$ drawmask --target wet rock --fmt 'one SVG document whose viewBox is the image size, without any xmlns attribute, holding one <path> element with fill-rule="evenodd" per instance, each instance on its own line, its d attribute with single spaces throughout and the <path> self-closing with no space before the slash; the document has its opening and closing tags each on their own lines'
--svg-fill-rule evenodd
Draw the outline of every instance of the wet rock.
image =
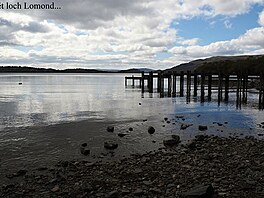
<svg viewBox="0 0 264 198">
<path fill-rule="evenodd" d="M 53 192 L 58 192 L 60 189 L 58 185 L 56 185 L 50 190 Z"/>
<path fill-rule="evenodd" d="M 114 132 L 114 126 L 108 126 L 107 129 L 108 132 Z"/>
<path fill-rule="evenodd" d="M 117 148 L 118 148 L 118 144 L 114 142 L 110 141 L 106 141 L 108 142 L 104 142 L 104 148 L 111 150 L 113 150 Z"/>
<path fill-rule="evenodd" d="M 180 139 L 179 138 L 177 139 L 173 139 L 163 140 L 164 147 L 165 146 L 175 146 L 179 144 L 180 143 Z"/>
<path fill-rule="evenodd" d="M 155 132 L 155 128 L 151 126 L 148 128 L 148 133 L 150 134 L 154 134 Z"/>
<path fill-rule="evenodd" d="M 180 141 L 180 136 L 176 135 L 172 135 L 172 137 L 171 135 L 172 139 L 177 140 L 179 143 Z"/>
<path fill-rule="evenodd" d="M 119 192 L 117 191 L 113 191 L 108 194 L 108 198 L 118 198 L 119 196 Z"/>
<path fill-rule="evenodd" d="M 204 131 L 208 129 L 209 128 L 205 125 L 199 125 L 198 129 L 201 131 Z"/>
<path fill-rule="evenodd" d="M 143 195 L 144 193 L 144 191 L 143 190 L 138 188 L 138 189 L 135 190 L 133 194 L 137 196 Z"/>
<path fill-rule="evenodd" d="M 90 151 L 87 147 L 88 144 L 87 143 L 83 143 L 82 145 L 81 143 L 80 150 L 81 154 L 85 155 L 89 155 L 90 153 Z"/>
<path fill-rule="evenodd" d="M 181 128 L 179 129 L 183 130 L 187 129 L 189 127 L 193 125 L 191 124 L 181 124 Z"/>
<path fill-rule="evenodd" d="M 181 197 L 188 198 L 214 198 L 215 193 L 214 190 L 213 186 L 211 185 L 200 185 L 196 186 L 188 191 L 182 194 L 183 196 Z"/>
<path fill-rule="evenodd" d="M 160 189 L 156 188 L 150 188 L 149 191 L 153 193 L 160 194 L 162 193 Z"/>
<path fill-rule="evenodd" d="M 118 135 L 119 137 L 123 137 L 127 135 L 128 134 L 120 133 Z"/>
</svg>

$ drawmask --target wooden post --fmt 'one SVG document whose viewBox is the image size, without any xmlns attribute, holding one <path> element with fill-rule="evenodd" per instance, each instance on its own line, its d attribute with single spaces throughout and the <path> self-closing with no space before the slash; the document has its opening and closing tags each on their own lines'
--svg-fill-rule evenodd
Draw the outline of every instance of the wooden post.
<svg viewBox="0 0 264 198">
<path fill-rule="evenodd" d="M 181 71 L 180 76 L 180 97 L 184 96 L 184 73 L 185 72 Z"/>
<path fill-rule="evenodd" d="M 237 109 L 240 105 L 241 107 L 241 101 L 240 96 L 241 98 L 240 91 L 240 77 L 241 79 L 240 74 L 237 74 L 237 85 L 236 98 L 237 96 L 236 105 Z"/>
<path fill-rule="evenodd" d="M 149 75 L 149 92 L 152 93 L 153 93 L 153 72 L 150 72 Z"/>
<path fill-rule="evenodd" d="M 125 77 L 125 87 L 127 87 L 127 77 Z"/>
<path fill-rule="evenodd" d="M 224 98 L 225 102 L 228 102 L 229 98 L 229 76 L 228 73 L 225 77 L 225 100 Z"/>
<path fill-rule="evenodd" d="M 161 91 L 161 72 L 158 72 L 157 85 L 157 92 L 160 93 Z"/>
<path fill-rule="evenodd" d="M 142 72 L 142 77 L 141 78 L 142 82 L 142 86 L 141 89 L 143 94 L 144 92 L 144 85 L 145 87 L 144 82 L 145 84 L 144 80 L 145 76 L 144 78 L 144 72 Z"/>
<path fill-rule="evenodd" d="M 169 73 L 168 76 L 168 97 L 171 97 L 171 90 L 172 92 L 171 88 L 172 82 L 171 84 L 172 78 L 171 77 L 171 73 Z"/>
<path fill-rule="evenodd" d="M 197 74 L 195 70 L 194 75 L 194 95 L 196 98 L 197 94 L 197 86 L 198 88 L 197 83 Z"/>
<path fill-rule="evenodd" d="M 160 91 L 161 89 L 160 93 L 160 97 L 164 97 L 164 75 L 162 71 L 161 76 L 161 84 Z"/>
<path fill-rule="evenodd" d="M 222 102 L 222 75 L 220 72 L 218 75 L 218 101 L 219 105 L 221 100 Z"/>
<path fill-rule="evenodd" d="M 190 98 L 190 97 L 191 93 L 190 95 L 191 89 L 191 72 L 189 71 L 187 71 L 187 97 Z"/>
<path fill-rule="evenodd" d="M 210 74 L 208 74 L 208 101 L 211 101 L 212 89 L 212 75 Z"/>
<path fill-rule="evenodd" d="M 132 87 L 136 86 L 135 85 L 135 82 L 134 75 L 132 75 Z"/>
<path fill-rule="evenodd" d="M 203 74 L 201 74 L 201 100 L 202 104 L 204 101 L 205 91 L 204 93 L 205 79 L 205 75 Z"/>
<path fill-rule="evenodd" d="M 172 94 L 174 98 L 176 95 L 176 88 L 177 82 L 176 84 L 177 78 L 177 73 L 175 72 L 173 72 L 173 90 Z"/>
</svg>

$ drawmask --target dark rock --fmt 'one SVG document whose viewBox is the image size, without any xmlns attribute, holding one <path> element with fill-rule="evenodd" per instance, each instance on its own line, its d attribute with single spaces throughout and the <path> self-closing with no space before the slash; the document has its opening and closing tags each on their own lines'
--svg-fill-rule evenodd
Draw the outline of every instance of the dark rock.
<svg viewBox="0 0 264 198">
<path fill-rule="evenodd" d="M 215 194 L 214 189 L 212 185 L 200 185 L 196 186 L 188 191 L 184 193 L 182 197 L 187 198 L 214 198 Z"/>
<path fill-rule="evenodd" d="M 169 119 L 166 117 L 163 119 L 166 121 Z"/>
<path fill-rule="evenodd" d="M 171 135 L 172 139 L 176 140 L 180 142 L 180 136 L 176 135 L 172 135 L 172 137 Z"/>
<path fill-rule="evenodd" d="M 160 189 L 156 188 L 150 188 L 149 191 L 157 194 L 161 194 L 162 193 Z"/>
<path fill-rule="evenodd" d="M 88 148 L 84 148 L 82 151 L 82 154 L 85 155 L 89 155 L 90 154 L 90 150 Z"/>
<path fill-rule="evenodd" d="M 165 146 L 174 146 L 179 144 L 180 143 L 180 139 L 171 139 L 167 140 L 163 140 L 164 147 Z"/>
<path fill-rule="evenodd" d="M 114 126 L 108 126 L 107 129 L 108 132 L 114 132 Z"/>
<path fill-rule="evenodd" d="M 141 103 L 138 104 L 141 105 Z"/>
<path fill-rule="evenodd" d="M 204 131 L 208 129 L 208 127 L 204 125 L 199 125 L 198 129 L 201 131 Z"/>
<path fill-rule="evenodd" d="M 118 135 L 119 137 L 123 137 L 127 135 L 128 134 L 120 133 Z"/>
<path fill-rule="evenodd" d="M 118 148 L 118 144 L 111 141 L 106 141 L 108 142 L 104 142 L 104 148 L 111 150 L 113 150 L 117 148 Z"/>
<path fill-rule="evenodd" d="M 129 131 L 133 131 L 133 128 L 131 127 L 130 126 Z"/>
<path fill-rule="evenodd" d="M 148 128 L 148 133 L 151 134 L 153 134 L 155 132 L 155 128 L 151 126 Z"/>
<path fill-rule="evenodd" d="M 193 125 L 191 124 L 181 124 L 181 128 L 179 129 L 183 130 L 187 129 L 189 127 Z"/>
<path fill-rule="evenodd" d="M 22 85 L 22 82 L 19 82 L 19 85 Z"/>
<path fill-rule="evenodd" d="M 148 119 L 144 119 L 143 122 L 146 122 L 147 120 Z"/>
<path fill-rule="evenodd" d="M 136 189 L 133 194 L 137 196 L 139 196 L 145 193 L 144 192 L 142 189 Z"/>
<path fill-rule="evenodd" d="M 88 144 L 87 143 L 83 143 L 82 145 L 81 143 L 80 150 L 81 154 L 85 155 L 89 155 L 90 153 L 90 151 L 87 147 Z"/>
<path fill-rule="evenodd" d="M 119 195 L 118 191 L 113 191 L 108 194 L 108 198 L 118 198 L 119 196 Z"/>
<path fill-rule="evenodd" d="M 167 121 L 167 124 L 171 123 L 169 122 L 171 121 Z"/>
<path fill-rule="evenodd" d="M 196 136 L 195 137 L 196 141 L 203 141 L 207 138 L 209 137 L 206 135 L 198 135 Z"/>
</svg>

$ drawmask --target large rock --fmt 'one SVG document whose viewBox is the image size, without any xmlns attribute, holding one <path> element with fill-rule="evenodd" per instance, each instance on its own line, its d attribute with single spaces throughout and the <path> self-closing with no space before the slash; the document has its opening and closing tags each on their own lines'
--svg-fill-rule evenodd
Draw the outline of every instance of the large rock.
<svg viewBox="0 0 264 198">
<path fill-rule="evenodd" d="M 151 134 L 155 133 L 155 128 L 151 126 L 148 128 L 148 133 Z"/>
<path fill-rule="evenodd" d="M 204 125 L 199 125 L 198 129 L 201 131 L 204 131 L 208 129 L 208 127 Z"/>
<path fill-rule="evenodd" d="M 178 137 L 174 139 L 163 140 L 164 147 L 165 146 L 175 146 L 179 144 L 180 142 L 180 138 Z"/>
<path fill-rule="evenodd" d="M 107 129 L 108 132 L 114 132 L 114 126 L 108 126 Z"/>
<path fill-rule="evenodd" d="M 80 145 L 80 152 L 84 155 L 89 155 L 90 154 L 90 150 L 87 148 L 88 144 L 86 143 L 84 143 Z"/>
<path fill-rule="evenodd" d="M 183 194 L 182 198 L 214 198 L 215 194 L 214 189 L 212 185 L 200 185 L 196 186 L 188 191 L 184 193 Z"/>
<path fill-rule="evenodd" d="M 108 142 L 104 142 L 104 148 L 111 150 L 113 150 L 117 148 L 118 148 L 118 144 L 114 142 L 110 141 L 106 141 Z"/>
<path fill-rule="evenodd" d="M 187 129 L 189 127 L 193 125 L 191 124 L 181 124 L 181 128 L 179 129 L 183 130 Z"/>
</svg>

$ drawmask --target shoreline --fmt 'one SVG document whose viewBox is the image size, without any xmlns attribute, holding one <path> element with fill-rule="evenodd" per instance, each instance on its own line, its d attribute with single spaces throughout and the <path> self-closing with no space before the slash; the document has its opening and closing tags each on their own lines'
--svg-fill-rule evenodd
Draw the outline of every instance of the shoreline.
<svg viewBox="0 0 264 198">
<path fill-rule="evenodd" d="M 255 139 L 250 137 L 244 139 L 199 135 L 193 140 L 179 146 L 162 148 L 155 152 L 150 152 L 146 154 L 136 155 L 116 161 L 110 162 L 93 162 L 81 160 L 73 161 L 62 161 L 51 167 L 39 167 L 33 170 L 21 170 L 13 174 L 14 177 L 10 176 L 10 184 L 1 186 L 1 197 L 14 197 L 18 196 L 23 197 L 38 197 L 36 196 L 51 197 L 59 196 L 66 197 L 174 197 L 178 197 L 192 188 L 198 185 L 212 184 L 219 197 L 249 197 L 256 198 L 264 196 L 264 141 Z"/>
</svg>

